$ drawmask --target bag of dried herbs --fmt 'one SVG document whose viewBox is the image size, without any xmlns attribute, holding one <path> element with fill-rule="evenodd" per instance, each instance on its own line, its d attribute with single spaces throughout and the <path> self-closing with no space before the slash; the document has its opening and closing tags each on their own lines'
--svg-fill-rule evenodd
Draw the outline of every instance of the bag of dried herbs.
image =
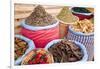
<svg viewBox="0 0 100 69">
<path fill-rule="evenodd" d="M 22 27 L 23 27 L 21 31 L 21 34 L 33 40 L 35 44 L 36 48 L 44 48 L 46 44 L 52 40 L 60 38 L 59 37 L 59 21 L 56 20 L 55 17 L 54 17 L 45 11 L 45 8 L 40 5 L 39 5 L 35 7 L 31 15 L 25 19 L 22 23 Z"/>
<path fill-rule="evenodd" d="M 57 16 L 58 21 L 59 19 L 60 25 L 60 38 L 64 38 L 67 34 L 68 28 L 69 25 L 74 23 L 75 22 L 79 20 L 78 17 L 74 16 L 71 12 L 69 8 L 70 7 L 66 7 L 66 6 L 62 8 L 60 12 Z"/>
<path fill-rule="evenodd" d="M 71 7 L 66 7 L 66 6 L 62 8 L 60 12 L 57 16 L 57 17 L 60 21 L 65 23 L 67 24 L 71 23 L 70 24 L 79 20 L 78 17 L 74 16 L 72 13 L 69 8 Z"/>
</svg>

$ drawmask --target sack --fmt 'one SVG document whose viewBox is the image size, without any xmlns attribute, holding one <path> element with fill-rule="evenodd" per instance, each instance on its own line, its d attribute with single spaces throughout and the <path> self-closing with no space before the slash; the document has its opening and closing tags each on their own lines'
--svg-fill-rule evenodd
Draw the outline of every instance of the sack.
<svg viewBox="0 0 100 69">
<path fill-rule="evenodd" d="M 59 22 L 55 23 L 55 24 L 43 27 L 39 27 L 38 25 L 38 27 L 34 26 L 30 26 L 25 24 L 25 20 L 22 24 L 22 28 L 23 27 L 20 33 L 25 36 L 34 41 L 36 48 L 44 48 L 48 42 L 52 41 L 52 40 L 60 38 L 59 37 L 59 24 L 58 26 Z"/>
</svg>

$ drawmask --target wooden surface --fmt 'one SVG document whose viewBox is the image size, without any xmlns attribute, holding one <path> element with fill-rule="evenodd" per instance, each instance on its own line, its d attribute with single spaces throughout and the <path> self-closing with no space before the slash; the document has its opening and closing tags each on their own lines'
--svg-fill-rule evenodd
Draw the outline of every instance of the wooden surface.
<svg viewBox="0 0 100 69">
<path fill-rule="evenodd" d="M 16 19 L 25 18 L 31 14 L 34 9 L 34 7 L 37 5 L 26 5 L 22 4 L 24 5 L 19 4 L 15 4 L 15 5 L 14 9 L 15 7 L 14 11 L 15 15 L 14 18 Z M 43 6 L 46 10 L 47 12 L 55 16 L 56 15 L 59 13 L 62 7 L 58 6 Z"/>
</svg>

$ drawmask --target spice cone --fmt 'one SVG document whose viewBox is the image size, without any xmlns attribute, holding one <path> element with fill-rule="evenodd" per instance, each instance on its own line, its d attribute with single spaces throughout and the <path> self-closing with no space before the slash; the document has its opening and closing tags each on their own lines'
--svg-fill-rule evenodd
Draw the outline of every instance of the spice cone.
<svg viewBox="0 0 100 69">
<path fill-rule="evenodd" d="M 61 11 L 57 16 L 58 21 L 59 19 L 60 25 L 59 23 L 60 27 L 60 38 L 64 38 L 67 34 L 68 30 L 68 26 L 71 24 L 75 24 L 73 23 L 79 20 L 79 18 L 73 15 L 69 9 L 69 7 L 63 7 Z"/>
</svg>

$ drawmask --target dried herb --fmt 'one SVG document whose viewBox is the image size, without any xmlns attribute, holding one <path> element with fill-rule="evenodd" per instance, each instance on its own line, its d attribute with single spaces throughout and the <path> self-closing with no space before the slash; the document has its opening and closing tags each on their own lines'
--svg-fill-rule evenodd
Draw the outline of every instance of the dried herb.
<svg viewBox="0 0 100 69">
<path fill-rule="evenodd" d="M 88 9 L 81 7 L 75 7 L 71 9 L 73 10 L 73 11 L 81 13 L 91 13 Z"/>
<path fill-rule="evenodd" d="M 51 25 L 55 23 L 56 23 L 56 22 L 55 18 L 46 12 L 44 8 L 40 5 L 38 5 L 34 10 L 29 17 L 26 18 L 26 22 L 28 25 L 37 26 L 44 26 Z"/>
<path fill-rule="evenodd" d="M 14 56 L 15 60 L 19 58 L 19 57 L 23 55 L 28 47 L 28 44 L 24 41 L 20 39 L 15 37 L 15 43 L 14 41 L 15 44 L 14 49 L 15 55 L 14 53 L 15 57 Z"/>
<path fill-rule="evenodd" d="M 81 60 L 83 56 L 83 52 L 81 50 L 77 45 L 76 47 L 76 44 L 70 41 L 66 40 L 63 40 L 59 42 L 55 44 L 54 44 L 48 49 L 50 53 L 51 52 L 52 53 L 54 60 L 54 62 L 60 62 L 58 63 L 63 62 L 73 62 Z"/>
<path fill-rule="evenodd" d="M 57 16 L 58 19 L 62 21 L 67 23 L 71 23 L 77 21 L 78 19 L 78 18 L 74 16 L 71 12 L 68 7 L 63 7 L 61 11 Z"/>
<path fill-rule="evenodd" d="M 89 33 L 93 33 L 94 31 L 94 24 L 92 23 L 93 22 L 87 19 L 83 19 L 85 20 L 78 21 L 76 22 L 72 25 L 71 26 L 74 31 L 77 32 L 85 33 L 85 34 Z"/>
</svg>

